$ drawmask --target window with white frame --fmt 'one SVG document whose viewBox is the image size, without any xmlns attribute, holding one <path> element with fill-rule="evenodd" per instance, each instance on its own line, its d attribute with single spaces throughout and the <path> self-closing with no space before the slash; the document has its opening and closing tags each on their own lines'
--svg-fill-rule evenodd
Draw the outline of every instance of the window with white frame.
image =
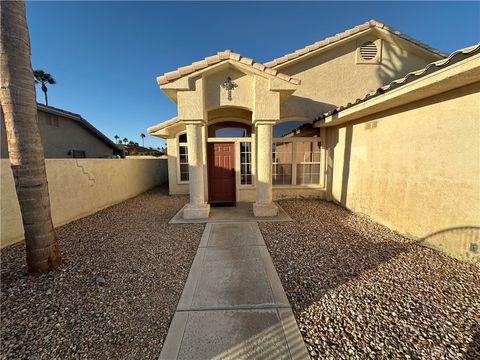
<svg viewBox="0 0 480 360">
<path fill-rule="evenodd" d="M 292 185 L 292 154 L 293 146 L 292 142 L 276 142 L 272 144 L 272 181 L 273 185 Z"/>
<path fill-rule="evenodd" d="M 252 167 L 251 146 L 251 142 L 240 142 L 240 171 L 241 185 L 252 185 Z"/>
<path fill-rule="evenodd" d="M 304 185 L 319 184 L 320 180 L 320 165 L 321 149 L 320 142 L 316 141 L 298 141 L 296 144 L 296 185 Z"/>
<path fill-rule="evenodd" d="M 181 134 L 178 139 L 179 143 L 179 167 L 180 181 L 185 182 L 189 181 L 189 175 L 188 158 L 187 135 L 185 134 Z"/>
<path fill-rule="evenodd" d="M 301 186 L 316 185 L 320 185 L 321 169 L 321 143 L 318 138 L 312 137 L 310 138 L 292 138 L 290 141 L 283 138 L 274 138 L 272 146 L 272 184 L 277 186 L 286 185 Z"/>
</svg>

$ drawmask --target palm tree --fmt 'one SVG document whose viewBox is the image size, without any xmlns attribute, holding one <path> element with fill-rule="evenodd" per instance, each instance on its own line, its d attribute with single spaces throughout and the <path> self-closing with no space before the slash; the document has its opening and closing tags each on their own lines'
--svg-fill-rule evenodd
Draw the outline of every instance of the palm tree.
<svg viewBox="0 0 480 360">
<path fill-rule="evenodd" d="M 25 236 L 27 265 L 30 272 L 46 272 L 59 266 L 61 259 L 57 238 L 52 221 L 43 147 L 42 145 L 38 126 L 35 87 L 32 81 L 33 75 L 30 54 L 30 39 L 26 20 L 25 5 L 24 1 L 0 1 L 0 101 L 6 128 L 9 156 L 22 218 Z"/>
<path fill-rule="evenodd" d="M 48 106 L 48 99 L 47 92 L 48 90 L 46 84 L 56 84 L 56 82 L 52 75 L 48 73 L 46 73 L 42 70 L 34 70 L 35 85 L 36 84 L 41 83 L 41 89 L 44 93 L 45 97 L 45 105 Z"/>
<path fill-rule="evenodd" d="M 126 144 L 128 143 L 128 139 L 126 138 L 127 137 L 123 138 L 123 143 Z"/>
<path fill-rule="evenodd" d="M 141 133 L 140 135 L 142 139 L 142 145 L 144 148 L 144 138 L 146 137 L 144 133 Z"/>
<path fill-rule="evenodd" d="M 117 135 L 114 136 L 114 137 L 116 141 L 117 145 L 118 144 L 120 137 Z"/>
</svg>

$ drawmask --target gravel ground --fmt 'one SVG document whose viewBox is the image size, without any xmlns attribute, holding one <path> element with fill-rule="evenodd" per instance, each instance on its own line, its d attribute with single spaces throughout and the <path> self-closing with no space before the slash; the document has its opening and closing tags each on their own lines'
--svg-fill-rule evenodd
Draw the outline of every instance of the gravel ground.
<svg viewBox="0 0 480 360">
<path fill-rule="evenodd" d="M 77 358 L 100 359 L 153 359 L 158 357 L 171 320 L 199 243 L 204 226 L 200 224 L 178 225 L 166 224 L 187 201 L 187 196 L 169 197 L 166 188 L 158 188 L 57 229 L 64 262 L 59 269 L 44 275 L 28 275 L 26 271 L 24 242 L 1 250 L 1 359 L 64 359 Z"/>
<path fill-rule="evenodd" d="M 356 215 L 331 203 L 315 200 L 286 200 L 279 203 L 296 221 L 287 223 L 261 223 L 260 227 L 290 302 L 311 357 L 317 359 L 400 359 L 480 359 L 480 270 L 473 265 L 466 264 L 419 245 L 362 216 Z"/>
</svg>

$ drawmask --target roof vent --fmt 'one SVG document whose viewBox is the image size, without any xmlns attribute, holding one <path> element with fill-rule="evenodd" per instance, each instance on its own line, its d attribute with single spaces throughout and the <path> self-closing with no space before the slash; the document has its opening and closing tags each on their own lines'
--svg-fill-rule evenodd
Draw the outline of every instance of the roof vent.
<svg viewBox="0 0 480 360">
<path fill-rule="evenodd" d="M 363 60 L 368 61 L 374 59 L 377 55 L 377 46 L 371 41 L 365 41 L 360 47 L 359 51 L 361 56 Z"/>
</svg>

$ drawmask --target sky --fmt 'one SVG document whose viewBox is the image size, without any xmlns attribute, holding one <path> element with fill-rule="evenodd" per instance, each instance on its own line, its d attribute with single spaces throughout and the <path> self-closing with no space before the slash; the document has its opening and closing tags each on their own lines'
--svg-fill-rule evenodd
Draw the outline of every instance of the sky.
<svg viewBox="0 0 480 360">
<path fill-rule="evenodd" d="M 32 45 L 32 67 L 52 74 L 58 83 L 49 87 L 49 105 L 80 114 L 111 139 L 116 135 L 141 143 L 140 135 L 149 127 L 177 115 L 175 105 L 157 86 L 156 77 L 228 48 L 260 62 L 266 62 L 372 19 L 376 19 L 440 50 L 449 53 L 480 41 L 480 2 L 113 2 L 27 2 L 27 15 Z M 164 147 L 162 139 L 147 135 L 145 146 Z M 37 100 L 44 103 L 43 94 L 37 86 Z"/>
</svg>

